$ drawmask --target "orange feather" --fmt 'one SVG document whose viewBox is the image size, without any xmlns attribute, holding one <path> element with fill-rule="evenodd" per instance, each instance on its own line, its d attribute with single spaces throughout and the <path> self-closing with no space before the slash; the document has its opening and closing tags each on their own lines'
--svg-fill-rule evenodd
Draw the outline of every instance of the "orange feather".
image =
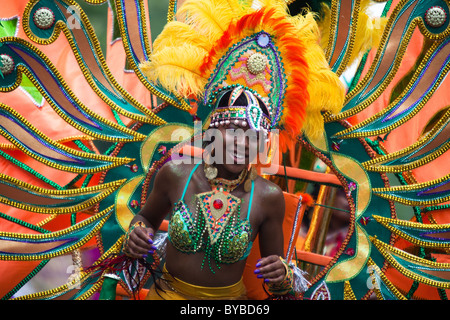
<svg viewBox="0 0 450 320">
<path fill-rule="evenodd" d="M 206 76 L 212 73 L 218 61 L 232 45 L 241 39 L 261 31 L 265 31 L 272 35 L 274 43 L 280 54 L 287 77 L 286 90 L 282 107 L 282 115 L 280 125 L 282 129 L 280 133 L 280 145 L 285 146 L 284 139 L 291 140 L 301 133 L 306 113 L 306 109 L 309 101 L 309 97 L 307 89 L 308 83 L 308 66 L 304 54 L 306 49 L 304 43 L 299 39 L 295 26 L 284 19 L 280 19 L 280 13 L 274 8 L 262 8 L 254 12 L 243 16 L 236 21 L 232 22 L 224 33 L 214 45 L 206 57 L 200 69 L 201 73 Z"/>
</svg>

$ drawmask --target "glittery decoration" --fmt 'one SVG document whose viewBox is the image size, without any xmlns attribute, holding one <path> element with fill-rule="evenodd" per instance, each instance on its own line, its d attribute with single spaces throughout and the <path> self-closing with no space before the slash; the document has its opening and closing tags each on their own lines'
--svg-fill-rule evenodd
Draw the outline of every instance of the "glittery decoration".
<svg viewBox="0 0 450 320">
<path fill-rule="evenodd" d="M 356 251 L 352 248 L 347 248 L 345 252 L 345 254 L 350 256 L 354 256 L 355 252 Z"/>
<path fill-rule="evenodd" d="M 54 25 L 55 19 L 54 13 L 49 8 L 43 7 L 36 11 L 33 17 L 33 22 L 34 20 L 35 25 L 41 29 L 48 29 Z"/>
<path fill-rule="evenodd" d="M 183 199 L 176 203 L 169 225 L 168 232 L 169 240 L 178 250 L 188 253 L 193 253 L 201 251 L 205 253 L 202 263 L 202 270 L 206 263 L 213 274 L 221 268 L 221 264 L 233 263 L 244 257 L 250 244 L 252 231 L 250 223 L 248 219 L 241 220 L 241 200 L 229 193 L 237 187 L 248 176 L 245 169 L 236 180 L 229 181 L 221 178 L 213 179 L 210 183 L 213 190 L 195 195 L 197 214 L 193 214 Z"/>
<path fill-rule="evenodd" d="M 348 185 L 347 197 L 348 196 L 350 196 L 353 191 L 356 190 L 356 184 L 354 182 L 350 182 Z"/>
<path fill-rule="evenodd" d="M 360 219 L 360 223 L 365 226 L 368 224 L 371 219 L 368 217 L 363 217 Z"/>
<path fill-rule="evenodd" d="M 226 194 L 222 191 L 218 191 L 216 190 L 196 195 L 197 202 L 199 205 L 198 207 L 205 217 L 207 230 L 210 238 L 210 243 L 213 244 L 220 239 L 225 227 L 229 222 L 230 219 L 238 212 L 238 208 L 240 204 L 240 199 L 230 194 Z M 217 206 L 213 206 L 215 202 Z"/>
<path fill-rule="evenodd" d="M 348 185 L 348 187 L 349 191 L 353 191 L 356 190 L 356 184 L 354 182 L 350 182 Z"/>
<path fill-rule="evenodd" d="M 268 116 L 261 111 L 257 97 L 263 100 L 261 97 L 251 90 L 246 89 L 240 85 L 235 85 L 225 88 L 232 89 L 230 97 L 226 107 L 222 107 L 216 108 L 214 113 L 211 116 L 210 127 L 218 127 L 232 123 L 238 126 L 245 127 L 249 125 L 251 129 L 258 131 L 263 130 L 267 131 L 270 127 L 270 120 Z M 244 106 L 234 105 L 237 98 L 242 95 L 246 95 L 247 101 Z"/>
<path fill-rule="evenodd" d="M 432 27 L 436 28 L 440 27 L 444 25 L 447 19 L 447 15 L 445 11 L 442 7 L 438 6 L 433 6 L 426 11 L 425 16 L 425 20 L 428 25 Z"/>
<path fill-rule="evenodd" d="M 280 296 L 289 294 L 290 295 L 294 295 L 293 287 L 294 279 L 293 275 L 293 271 L 289 266 L 287 261 L 281 257 L 279 257 L 283 264 L 285 268 L 285 276 L 283 280 L 281 282 L 277 283 L 269 283 L 268 286 L 268 290 L 273 294 L 278 295 Z"/>
<path fill-rule="evenodd" d="M 208 180 L 212 180 L 216 178 L 218 171 L 219 170 L 215 167 L 207 165 L 204 166 L 204 171 L 205 175 Z"/>
<path fill-rule="evenodd" d="M 257 96 L 259 95 L 265 98 L 258 97 L 266 104 L 269 114 L 270 126 L 273 127 L 278 123 L 282 114 L 284 96 L 286 92 L 286 77 L 280 53 L 270 40 L 270 37 L 265 32 L 261 32 L 245 38 L 234 46 L 231 49 L 221 60 L 212 74 L 209 82 L 205 88 L 203 103 L 211 107 L 216 107 L 213 103 L 223 88 L 232 87 L 226 83 L 238 84 L 244 82 L 246 89 L 250 91 Z"/>
<path fill-rule="evenodd" d="M 166 146 L 160 146 L 158 149 L 158 153 L 163 155 L 166 154 L 167 150 Z"/>
<path fill-rule="evenodd" d="M 130 171 L 135 173 L 136 172 L 139 170 L 139 166 L 136 164 L 131 165 L 127 164 L 125 166 L 130 168 Z"/>
<path fill-rule="evenodd" d="M 217 199 L 213 201 L 213 207 L 217 210 L 221 209 L 223 206 L 223 201 L 219 199 Z"/>
<path fill-rule="evenodd" d="M 385 11 L 390 20 L 382 34 L 379 56 L 374 62 L 362 57 L 361 66 L 369 70 L 363 81 L 359 73 L 353 78 L 343 110 L 336 114 L 324 113 L 326 132 L 317 141 L 307 136 L 303 144 L 311 144 L 317 154 L 336 174 L 342 186 L 347 186 L 352 229 L 340 251 L 314 280 L 303 299 L 367 298 L 369 280 L 372 274 L 380 278 L 382 285 L 375 293 L 378 299 L 406 298 L 397 291 L 384 266 L 397 270 L 397 274 L 415 284 L 411 287 L 401 283 L 407 298 L 423 298 L 416 287 L 431 285 L 434 292 L 448 288 L 448 264 L 434 262 L 408 254 L 394 247 L 393 235 L 414 244 L 420 254 L 444 249 L 448 251 L 450 228 L 445 222 L 435 220 L 447 204 L 450 183 L 447 175 L 439 180 L 416 179 L 411 170 L 429 164 L 448 149 L 448 132 L 442 129 L 448 118 L 436 114 L 437 125 L 420 140 L 420 146 L 412 141 L 407 148 L 395 155 L 393 146 L 384 150 L 383 143 L 389 138 L 391 142 L 398 137 L 402 125 L 419 111 L 435 92 L 446 90 L 441 84 L 448 72 L 449 30 L 446 30 L 448 9 L 444 1 L 400 1 L 394 8 L 388 0 Z M 114 254 L 123 237 L 120 233 L 109 234 L 117 222 L 124 231 L 135 212 L 131 209 L 145 202 L 155 174 L 178 147 L 159 148 L 176 126 L 189 130 L 195 121 L 205 121 L 212 109 L 199 104 L 198 115 L 179 113 L 189 102 L 153 86 L 152 82 L 142 81 L 152 94 L 164 102 L 157 106 L 152 104 L 148 109 L 163 116 L 164 121 L 149 112 L 116 84 L 114 78 L 104 62 L 97 64 L 106 78 L 99 77 L 89 68 L 97 62 L 86 54 L 99 48 L 86 16 L 81 10 L 82 30 L 77 37 L 67 37 L 78 63 L 88 63 L 82 73 L 91 79 L 93 93 L 105 98 L 105 103 L 136 122 L 132 125 L 135 132 L 151 138 L 142 143 L 136 139 L 133 146 L 146 148 L 128 148 L 125 132 L 120 135 L 125 142 L 118 142 L 112 129 L 105 133 L 106 123 L 94 121 L 89 112 L 85 112 L 85 125 L 69 114 L 70 125 L 77 124 L 81 129 L 92 124 L 91 132 L 112 140 L 112 146 L 103 153 L 114 158 L 129 157 L 138 164 L 121 163 L 115 170 L 106 171 L 102 181 L 121 180 L 110 192 L 115 206 L 108 215 L 115 214 L 117 219 L 96 217 L 90 226 L 82 225 L 53 233 L 45 229 L 45 223 L 34 225 L 0 213 L 2 218 L 36 231 L 40 236 L 2 234 L 5 242 L 14 240 L 26 253 L 3 254 L 6 260 L 41 260 L 77 251 L 84 240 L 93 237 L 101 230 L 102 236 L 97 239 L 101 253 Z M 285 59 L 275 59 L 285 48 L 276 46 L 279 39 L 261 31 L 242 40 L 236 47 L 236 52 L 229 52 L 237 63 L 233 65 L 222 59 L 224 68 L 216 72 L 218 86 L 207 87 L 212 96 L 218 97 L 221 85 L 236 82 L 258 86 L 259 94 L 268 93 L 264 101 L 272 118 L 281 116 L 281 101 L 286 83 L 282 82 Z M 185 252 L 202 252 L 210 265 L 231 262 L 246 252 L 251 231 L 248 221 L 239 219 L 239 212 L 230 219 L 218 241 L 212 245 L 208 238 L 207 224 L 216 222 L 211 215 L 206 218 L 197 211 L 190 212 L 183 202 L 173 210 L 171 229 L 172 242 L 185 243 Z M 340 75 L 351 64 L 360 36 L 361 19 L 355 19 L 355 13 L 365 12 L 362 1 L 354 1 L 351 11 L 339 0 L 330 7 L 330 39 L 324 51 L 333 71 Z M 63 14 L 74 1 L 32 1 L 19 16 L 28 40 L 41 45 L 49 44 L 55 39 L 46 37 L 56 22 L 54 12 L 63 25 L 69 21 Z M 138 2 L 115 1 L 124 47 L 129 57 L 147 50 L 135 50 L 148 45 L 141 13 L 145 12 Z M 418 27 L 429 44 L 409 84 L 396 103 L 385 105 L 381 96 L 388 87 L 397 85 L 405 48 L 414 43 L 413 33 Z M 83 99 L 83 92 L 68 93 L 66 85 L 61 85 L 63 79 L 40 53 L 32 56 L 36 49 L 27 42 L 8 41 L 3 37 L 3 48 L 20 45 L 22 49 L 5 61 L 0 57 L 2 74 L 8 81 L 17 66 L 26 67 L 21 58 L 34 57 L 54 75 L 58 83 L 54 92 L 61 91 L 77 109 L 80 104 L 74 97 L 79 94 Z M 92 175 L 79 174 L 66 185 L 60 185 L 29 167 L 25 158 L 16 159 L 2 151 L 2 157 L 58 191 L 32 190 L 35 195 L 53 200 L 87 197 L 84 189 L 76 196 L 64 192 L 96 182 Z M 65 294 L 65 287 L 17 297 L 16 292 L 49 262 L 44 261 L 2 298 L 48 299 Z M 246 121 L 257 114 L 243 108 L 245 114 L 227 110 L 217 119 L 216 125 L 237 121 L 241 124 L 245 120 L 250 126 L 259 121 Z M 363 123 L 345 121 L 370 106 L 375 100 L 385 111 Z M 418 222 L 400 220 L 395 213 L 395 202 L 412 206 Z M 266 69 L 279 74 L 275 79 L 269 79 L 263 72 L 259 73 L 258 56 L 267 57 Z M 74 299 L 86 299 L 99 290 L 96 281 L 94 286 L 87 285 L 85 293 L 75 294 Z M 397 173 L 402 186 L 391 186 L 384 173 Z M 34 74 L 29 68 L 28 78 L 34 84 L 41 84 L 42 72 Z M 71 243 L 44 252 L 45 247 L 70 238 Z M 177 2 L 170 0 L 169 21 L 173 20 L 178 7 Z M 102 208 L 103 203 L 95 198 L 88 207 Z M 24 209 L 25 203 L 9 200 L 8 204 Z M 135 59 L 129 59 L 138 76 L 140 71 Z M 141 41 L 129 41 L 132 34 L 141 36 Z M 105 229 L 93 225 L 108 220 Z M 117 123 L 123 125 L 116 111 L 112 110 Z M 75 217 L 80 210 L 71 209 L 68 213 Z M 439 103 L 440 99 L 433 99 L 435 108 L 440 109 Z M 162 128 L 146 126 L 149 120 Z M 82 149 L 87 155 L 94 154 L 90 148 Z M 66 110 L 63 104 L 54 104 L 55 108 Z M 76 39 L 88 40 L 86 47 Z M 141 169 L 146 175 L 133 174 Z M 55 208 L 47 205 L 43 208 L 49 211 Z M 347 140 L 343 146 L 340 136 Z M 33 212 L 41 209 L 25 208 Z M 224 223 L 220 216 L 216 223 Z M 110 86 L 103 89 L 102 82 Z M 394 30 L 398 36 L 391 38 Z M 13 137 L 18 132 L 11 130 Z"/>
<path fill-rule="evenodd" d="M 136 200 L 132 200 L 130 204 L 133 209 L 137 209 L 140 205 L 138 201 Z"/>
<path fill-rule="evenodd" d="M 227 210 L 227 206 L 224 206 L 224 203 L 228 203 L 227 195 L 226 195 L 222 192 L 216 192 L 212 194 L 211 195 L 211 196 L 207 198 L 208 206 L 208 212 L 210 212 L 212 217 L 217 221 L 219 219 L 224 215 Z M 212 201 L 212 205 L 211 207 L 211 203 Z"/>
<path fill-rule="evenodd" d="M 7 75 L 12 73 L 14 69 L 15 66 L 14 61 L 10 56 L 5 54 L 1 54 L 0 57 L 1 61 L 0 70 L 3 75 Z"/>
<path fill-rule="evenodd" d="M 339 142 L 333 141 L 332 143 L 332 147 L 333 151 L 339 152 L 338 151 L 340 150 L 340 146 L 341 142 Z"/>
<path fill-rule="evenodd" d="M 262 115 L 262 111 L 260 107 L 254 104 L 253 104 L 251 105 L 250 105 L 246 111 L 247 111 L 247 118 L 251 128 L 254 129 L 258 131 L 262 128 L 261 121 Z"/>
<path fill-rule="evenodd" d="M 248 58 L 247 63 L 247 67 L 250 73 L 254 75 L 256 75 L 264 71 L 266 67 L 267 63 L 267 59 L 265 55 L 262 54 L 257 52 L 253 54 Z"/>
<path fill-rule="evenodd" d="M 27 234 L 0 232 L 0 260 L 7 261 L 43 260 L 70 253 L 79 248 L 96 235 L 114 211 L 108 208 L 68 228 L 54 232 L 39 234 Z M 15 244 L 14 252 L 9 252 L 8 244 L 12 240 Z"/>
<path fill-rule="evenodd" d="M 193 253 L 201 251 L 205 251 L 205 257 L 202 263 L 202 269 L 207 261 L 212 274 L 216 272 L 211 262 L 215 262 L 217 269 L 221 269 L 219 264 L 227 264 L 236 262 L 244 256 L 250 242 L 251 228 L 250 222 L 246 219 L 240 221 L 240 199 L 232 196 L 231 200 L 226 207 L 224 206 L 227 210 L 224 215 L 216 219 L 213 217 L 209 206 L 203 205 L 210 201 L 212 192 L 196 195 L 197 200 L 197 204 L 196 208 L 198 213 L 195 218 L 184 201 L 180 201 L 175 205 L 174 212 L 169 224 L 168 234 L 171 242 L 178 250 L 188 253 Z"/>
<path fill-rule="evenodd" d="M 331 295 L 329 291 L 328 287 L 325 281 L 322 281 L 318 287 L 313 291 L 311 298 L 313 300 L 331 300 Z"/>
</svg>

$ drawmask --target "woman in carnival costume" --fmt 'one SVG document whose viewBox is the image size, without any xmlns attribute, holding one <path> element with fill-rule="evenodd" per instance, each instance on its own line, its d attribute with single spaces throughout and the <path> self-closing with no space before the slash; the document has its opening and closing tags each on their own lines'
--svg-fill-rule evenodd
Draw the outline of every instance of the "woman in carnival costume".
<svg viewBox="0 0 450 320">
<path fill-rule="evenodd" d="M 450 25 L 448 0 L 357 0 L 307 1 L 318 14 L 319 29 L 312 14 L 288 16 L 284 1 L 293 9 L 305 6 L 305 0 L 267 1 L 200 1 L 170 0 L 167 19 L 171 22 L 150 49 L 145 0 L 87 0 L 91 4 L 109 3 L 109 28 L 106 60 L 88 17 L 75 0 L 7 0 L 0 13 L 1 186 L 0 275 L 2 300 L 55 299 L 97 299 L 113 299 L 145 297 L 151 282 L 163 289 L 156 292 L 165 298 L 242 298 L 240 265 L 246 260 L 242 276 L 249 299 L 267 299 L 258 275 L 271 283 L 272 298 L 292 297 L 311 300 L 371 299 L 392 300 L 449 299 L 449 219 L 450 181 L 448 172 L 449 120 L 448 68 Z M 232 130 L 253 133 L 273 135 L 276 128 L 281 131 L 279 147 L 288 160 L 278 167 L 272 142 L 269 151 L 278 175 L 284 175 L 286 180 L 282 250 L 276 225 L 283 215 L 281 205 L 274 210 L 277 188 L 261 178 L 247 165 L 253 158 L 232 151 L 238 163 L 219 163 L 218 153 L 225 154 L 218 132 Z M 318 255 L 330 220 L 319 218 L 332 202 L 334 187 L 342 188 L 348 203 L 348 233 L 333 258 Z M 206 133 L 215 132 L 214 150 L 208 149 L 202 164 L 174 166 L 174 161 L 161 168 L 185 143 L 189 144 L 199 118 Z M 295 194 L 298 179 L 321 185 L 304 243 L 295 239 L 307 201 Z M 157 252 L 147 244 L 141 253 L 134 243 L 138 232 L 151 232 L 139 226 L 144 215 L 151 219 L 145 227 L 156 230 L 163 213 L 171 218 L 167 256 L 164 260 L 165 220 L 152 240 Z M 290 266 L 297 262 L 323 266 L 317 275 L 311 274 L 306 288 L 301 286 L 301 271 Z M 322 161 L 336 176 L 303 170 L 311 153 Z M 264 261 L 277 257 L 270 264 L 279 276 L 269 276 L 256 265 L 260 250 Z M 156 213 L 157 192 L 173 201 Z M 167 272 L 155 283 L 148 277 L 156 275 L 165 260 Z M 267 225 L 263 217 L 278 216 L 275 225 Z M 343 91 L 338 76 L 348 85 L 343 104 Z M 291 264 L 282 271 L 279 255 Z M 174 129 L 188 132 L 181 142 Z M 176 168 L 169 182 L 163 175 Z M 134 221 L 130 222 L 148 200 L 148 204 Z M 149 298 L 160 298 L 152 289 Z M 187 297 L 178 293 L 186 288 Z"/>
<path fill-rule="evenodd" d="M 187 0 L 178 12 L 175 21 L 168 23 L 154 44 L 154 49 L 149 60 L 140 66 L 148 78 L 168 90 L 197 104 L 198 108 L 207 108 L 211 110 L 209 123 L 203 126 L 209 134 L 214 130 L 216 140 L 205 150 L 203 162 L 193 164 L 168 162 L 159 170 L 151 193 L 142 209 L 131 222 L 123 249 L 130 258 L 144 258 L 155 253 L 156 248 L 153 237 L 165 217 L 170 214 L 163 278 L 157 284 L 162 290 L 151 287 L 147 299 L 242 299 L 247 296 L 242 279 L 245 261 L 258 234 L 261 257 L 255 267 L 255 276 L 264 280 L 272 296 L 294 296 L 301 291 L 301 272 L 294 272 L 283 256 L 283 234 L 284 200 L 282 191 L 278 186 L 257 175 L 252 163 L 255 149 L 278 130 L 280 150 L 285 149 L 288 141 L 294 139 L 303 131 L 313 137 L 323 130 L 322 111 L 338 112 L 343 102 L 344 90 L 338 78 L 329 68 L 319 44 L 319 30 L 312 14 L 292 16 L 288 14 L 286 4 L 279 1 L 191 1 Z M 251 139 L 252 132 L 259 140 Z"/>
</svg>

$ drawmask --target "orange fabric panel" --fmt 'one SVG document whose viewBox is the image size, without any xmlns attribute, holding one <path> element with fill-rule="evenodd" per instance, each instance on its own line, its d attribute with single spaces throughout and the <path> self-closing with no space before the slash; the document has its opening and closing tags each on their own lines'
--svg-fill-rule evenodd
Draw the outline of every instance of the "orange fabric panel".
<svg viewBox="0 0 450 320">
<path fill-rule="evenodd" d="M 270 166 L 276 167 L 276 174 L 284 176 L 286 172 L 286 177 L 292 178 L 303 179 L 309 181 L 313 181 L 322 184 L 328 184 L 326 183 L 333 184 L 339 186 L 342 184 L 335 174 L 329 173 L 325 173 L 317 172 L 310 170 L 301 169 L 292 167 L 277 166 L 273 164 Z M 262 174 L 265 174 L 265 169 L 262 167 Z"/>
<path fill-rule="evenodd" d="M 388 278 L 398 289 L 402 294 L 406 295 L 409 291 L 413 285 L 413 281 L 405 276 L 395 269 L 389 266 L 385 273 Z M 412 299 L 428 300 L 441 300 L 437 288 L 425 285 L 426 284 L 419 284 L 418 288 L 414 293 Z M 450 294 L 450 290 L 445 290 L 448 297 Z"/>
<path fill-rule="evenodd" d="M 297 250 L 297 259 L 303 261 L 322 266 L 327 266 L 331 261 L 333 257 L 331 257 L 314 253 L 300 250 Z"/>
<path fill-rule="evenodd" d="M 0 266 L 0 274 L 3 275 L 0 284 L 0 297 L 3 297 L 7 294 L 19 283 L 31 273 L 33 269 L 37 267 L 41 261 L 31 261 L 27 262 L 21 261 L 1 261 Z"/>
</svg>

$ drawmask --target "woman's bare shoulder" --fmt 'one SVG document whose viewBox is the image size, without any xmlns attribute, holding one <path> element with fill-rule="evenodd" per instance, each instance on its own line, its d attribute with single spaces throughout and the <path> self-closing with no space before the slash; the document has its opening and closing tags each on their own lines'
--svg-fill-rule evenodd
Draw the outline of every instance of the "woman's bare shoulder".
<svg viewBox="0 0 450 320">
<path fill-rule="evenodd" d="M 166 194 L 176 196 L 179 194 L 181 189 L 185 184 L 192 169 L 194 168 L 195 164 L 183 163 L 179 163 L 175 161 L 167 161 L 157 172 L 154 180 L 153 187 L 153 192 L 160 194 Z"/>
<path fill-rule="evenodd" d="M 195 163 L 184 163 L 176 161 L 168 161 L 159 169 L 157 174 L 159 179 L 165 181 L 174 181 L 172 180 L 178 181 L 182 180 L 188 176 L 195 166 Z"/>
<path fill-rule="evenodd" d="M 272 208 L 282 205 L 284 206 L 284 195 L 282 189 L 277 184 L 262 177 L 258 177 L 255 181 L 255 194 L 258 194 L 258 196 L 265 206 L 268 206 Z"/>
<path fill-rule="evenodd" d="M 255 181 L 255 186 L 259 189 L 264 192 L 265 195 L 271 196 L 278 197 L 283 195 L 283 192 L 279 185 L 275 183 L 260 176 L 259 175 Z"/>
</svg>

